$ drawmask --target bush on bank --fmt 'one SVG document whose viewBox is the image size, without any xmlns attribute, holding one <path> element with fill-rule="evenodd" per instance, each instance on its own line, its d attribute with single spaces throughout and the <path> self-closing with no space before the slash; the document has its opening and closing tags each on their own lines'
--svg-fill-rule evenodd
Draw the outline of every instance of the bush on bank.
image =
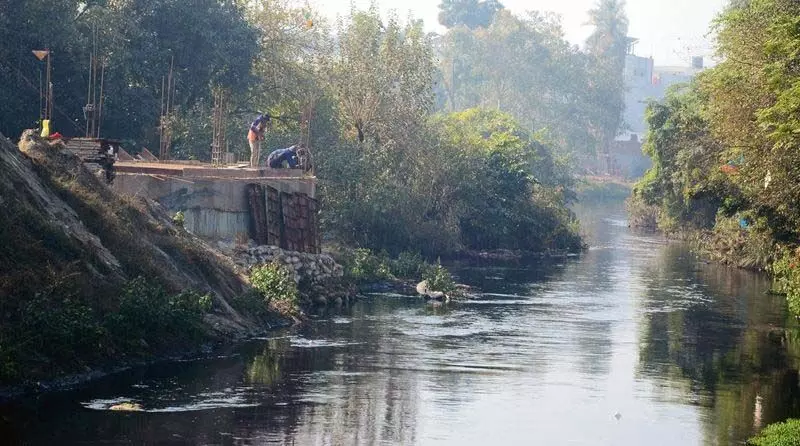
<svg viewBox="0 0 800 446">
<path fill-rule="evenodd" d="M 518 249 L 539 252 L 549 250 L 578 250 L 582 248 L 576 219 L 566 206 L 571 197 L 572 178 L 565 161 L 554 156 L 551 150 L 523 128 L 509 115 L 494 110 L 473 109 L 462 112 L 437 116 L 427 120 L 410 141 L 387 143 L 367 141 L 359 145 L 342 142 L 330 146 L 319 162 L 319 176 L 323 203 L 321 221 L 324 230 L 343 245 L 364 247 L 397 255 L 405 251 L 418 251 L 431 258 L 467 250 Z"/>
<path fill-rule="evenodd" d="M 452 275 L 438 260 L 436 264 L 429 264 L 419 252 L 403 252 L 393 259 L 385 252 L 377 254 L 368 249 L 361 248 L 340 253 L 340 260 L 343 264 L 346 278 L 354 282 L 363 284 L 367 283 L 401 279 L 402 280 L 428 281 L 428 286 L 431 291 L 452 292 L 456 287 Z"/>
<path fill-rule="evenodd" d="M 748 441 L 747 446 L 800 446 L 800 419 L 790 419 L 785 422 L 777 423 L 768 426 L 758 435 Z"/>
<path fill-rule="evenodd" d="M 203 324 L 203 319 L 212 309 L 212 297 L 189 290 L 170 296 L 164 289 L 140 277 L 128 282 L 118 295 L 115 305 L 105 308 L 87 301 L 78 294 L 73 294 L 68 286 L 55 287 L 22 300 L 24 304 L 13 308 L 8 307 L 0 327 L 0 383 L 8 383 L 83 368 L 90 363 L 112 357 L 142 357 L 198 341 L 210 336 Z"/>
<path fill-rule="evenodd" d="M 265 304 L 272 302 L 287 304 L 291 306 L 296 306 L 299 294 L 298 288 L 290 271 L 283 265 L 277 262 L 271 262 L 254 268 L 251 272 L 250 277 L 252 287 L 261 294 Z"/>
<path fill-rule="evenodd" d="M 787 300 L 790 311 L 796 315 L 800 315 L 800 256 L 797 250 L 793 251 L 786 249 L 781 249 L 777 260 L 771 265 L 770 271 L 774 277 L 773 287 L 773 291 L 786 295 Z"/>
</svg>

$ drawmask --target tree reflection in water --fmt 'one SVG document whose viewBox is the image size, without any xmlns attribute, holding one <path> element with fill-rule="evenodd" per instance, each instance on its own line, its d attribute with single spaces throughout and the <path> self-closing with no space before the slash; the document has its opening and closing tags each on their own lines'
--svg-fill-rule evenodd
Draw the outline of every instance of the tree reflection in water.
<svg viewBox="0 0 800 446">
<path fill-rule="evenodd" d="M 706 445 L 737 444 L 767 424 L 800 414 L 800 388 L 798 384 L 798 363 L 800 344 L 796 328 L 784 329 L 787 317 L 782 299 L 768 294 L 769 280 L 762 275 L 697 261 L 678 245 L 667 246 L 643 271 L 640 278 L 646 285 L 646 290 L 638 304 L 642 315 L 638 376 L 655 383 L 660 398 L 667 401 L 688 399 L 705 408 L 706 415 L 702 419 Z"/>
</svg>

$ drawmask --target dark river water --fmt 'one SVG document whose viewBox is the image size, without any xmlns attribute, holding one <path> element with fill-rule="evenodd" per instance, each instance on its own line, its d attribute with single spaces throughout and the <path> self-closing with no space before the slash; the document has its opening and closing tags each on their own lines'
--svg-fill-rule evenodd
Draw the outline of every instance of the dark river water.
<svg viewBox="0 0 800 446">
<path fill-rule="evenodd" d="M 787 317 L 782 299 L 766 294 L 770 284 L 764 276 L 702 263 L 680 245 L 629 232 L 621 212 L 608 211 L 585 226 L 593 248 L 580 257 L 557 260 L 453 267 L 461 282 L 479 287 L 485 292 L 476 299 L 435 309 L 416 299 L 382 295 L 365 296 L 352 308 L 315 319 L 309 326 L 283 332 L 239 346 L 215 359 L 154 365 L 93 382 L 78 390 L 17 402 L 0 410 L 0 442 L 7 444 L 162 444 L 431 445 L 739 445 L 765 424 L 800 414 L 798 375 L 800 340 L 793 329 L 786 330 Z M 137 402 L 145 411 L 132 413 L 107 410 L 120 402 Z"/>
</svg>

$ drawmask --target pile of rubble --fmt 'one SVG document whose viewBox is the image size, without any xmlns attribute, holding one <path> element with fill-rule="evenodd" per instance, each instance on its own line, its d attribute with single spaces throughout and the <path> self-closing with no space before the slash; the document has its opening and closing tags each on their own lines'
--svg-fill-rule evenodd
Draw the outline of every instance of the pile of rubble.
<svg viewBox="0 0 800 446">
<path fill-rule="evenodd" d="M 343 276 L 343 269 L 341 265 L 337 264 L 329 254 L 313 254 L 282 250 L 275 246 L 257 246 L 248 248 L 235 250 L 232 255 L 234 262 L 238 265 L 249 270 L 255 266 L 275 262 L 285 265 L 289 270 L 294 272 L 295 282 L 307 281 L 313 283 L 318 283 L 333 278 L 339 278 Z"/>
</svg>

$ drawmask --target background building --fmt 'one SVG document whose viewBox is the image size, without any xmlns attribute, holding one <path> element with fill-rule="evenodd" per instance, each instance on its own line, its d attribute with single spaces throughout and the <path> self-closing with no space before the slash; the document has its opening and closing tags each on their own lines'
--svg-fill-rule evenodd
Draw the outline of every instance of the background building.
<svg viewBox="0 0 800 446">
<path fill-rule="evenodd" d="M 635 56 L 635 46 L 638 40 L 630 37 L 624 75 L 626 90 L 622 129 L 611 149 L 615 174 L 629 178 L 638 178 L 650 167 L 650 160 L 640 150 L 646 136 L 647 128 L 645 113 L 648 100 L 660 100 L 665 97 L 667 89 L 673 85 L 690 82 L 694 76 L 704 68 L 704 57 L 693 57 L 691 66 L 684 67 L 670 66 L 655 66 L 653 58 Z"/>
</svg>

